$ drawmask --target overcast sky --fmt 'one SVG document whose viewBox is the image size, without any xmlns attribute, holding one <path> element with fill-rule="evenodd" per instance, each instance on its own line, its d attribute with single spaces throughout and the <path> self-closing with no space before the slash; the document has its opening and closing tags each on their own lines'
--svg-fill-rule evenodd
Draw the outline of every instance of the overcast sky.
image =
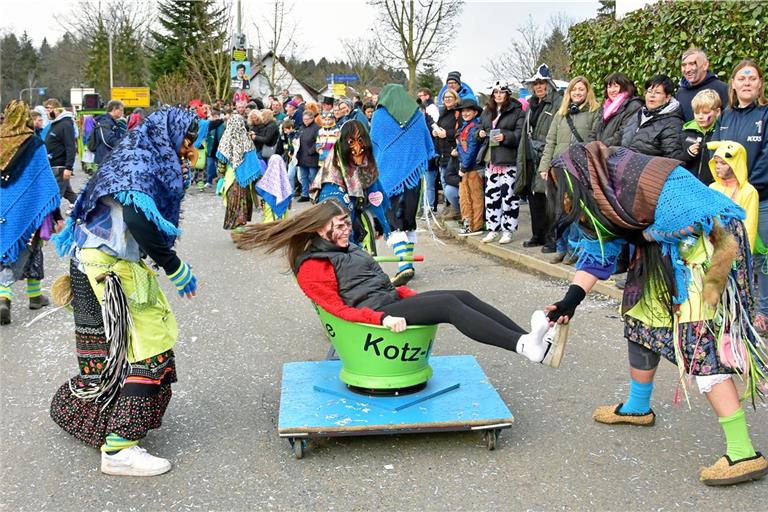
<svg viewBox="0 0 768 512">
<path fill-rule="evenodd" d="M 448 71 L 461 70 L 463 80 L 478 91 L 496 80 L 482 68 L 489 59 L 508 47 L 517 27 L 525 23 L 529 15 L 543 28 L 548 31 L 549 19 L 560 12 L 577 21 L 594 17 L 599 6 L 598 1 L 541 1 L 535 2 L 467 0 L 460 18 L 454 44 L 440 63 L 440 70 L 443 81 Z M 301 56 L 318 60 L 323 56 L 331 60 L 341 60 L 345 57 L 340 42 L 342 38 L 368 37 L 375 28 L 375 11 L 362 0 L 286 0 L 286 5 L 293 5 L 291 21 L 299 26 L 296 38 L 304 52 Z M 37 45 L 46 36 L 51 43 L 61 37 L 64 31 L 60 20 L 73 15 L 78 0 L 0 0 L 2 11 L 0 30 L 11 31 L 19 34 L 26 30 Z M 255 24 L 263 21 L 263 17 L 270 9 L 273 2 L 258 0 L 242 0 L 244 15 L 243 28 L 252 40 L 256 35 Z M 152 0 L 123 0 L 140 2 L 155 5 Z"/>
</svg>

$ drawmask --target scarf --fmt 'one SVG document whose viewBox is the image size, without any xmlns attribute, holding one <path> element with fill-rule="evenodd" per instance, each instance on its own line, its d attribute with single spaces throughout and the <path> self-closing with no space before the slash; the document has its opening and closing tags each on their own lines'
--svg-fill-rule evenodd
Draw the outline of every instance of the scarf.
<svg viewBox="0 0 768 512">
<path fill-rule="evenodd" d="M 19 149 L 34 133 L 31 117 L 27 105 L 21 101 L 14 100 L 9 103 L 4 112 L 5 120 L 0 127 L 0 172 L 5 173 L 8 165 L 16 154 Z"/>
<path fill-rule="evenodd" d="M 426 172 L 430 160 L 436 155 L 431 134 L 425 120 L 414 101 L 408 98 L 415 108 L 412 111 L 403 107 L 392 107 L 394 114 L 389 109 L 389 105 L 380 103 L 371 120 L 371 136 L 374 157 L 379 170 L 381 183 L 387 196 L 391 197 L 418 186 L 422 176 Z M 404 90 L 401 86 L 390 84 L 384 88 L 390 88 L 388 100 L 399 98 Z M 402 120 L 406 110 L 412 113 L 405 124 Z"/>
<path fill-rule="evenodd" d="M 45 146 L 39 138 L 33 137 L 24 146 L 24 151 L 31 150 L 31 156 L 26 159 L 22 172 L 14 173 L 15 179 L 0 190 L 0 251 L 0 265 L 9 266 L 16 262 L 18 256 L 49 214 L 58 208 L 61 200 L 58 187 L 49 163 Z M 20 158 L 13 161 L 18 162 Z"/>
<path fill-rule="evenodd" d="M 124 206 L 132 205 L 139 210 L 158 228 L 168 246 L 172 246 L 176 238 L 181 232 L 178 227 L 184 188 L 181 165 L 179 154 L 185 135 L 195 118 L 195 114 L 178 108 L 169 108 L 155 111 L 138 127 L 128 132 L 103 163 L 80 194 L 64 230 L 54 238 L 60 255 L 66 255 L 72 247 L 73 222 L 87 222 L 89 216 L 96 206 L 100 198 L 111 195 Z"/>
<path fill-rule="evenodd" d="M 288 179 L 287 169 L 283 158 L 279 155 L 272 155 L 270 158 L 263 176 L 259 180 L 256 185 L 256 191 L 264 200 L 269 206 L 276 217 L 282 217 L 290 204 L 293 193 L 292 188 Z"/>
<path fill-rule="evenodd" d="M 609 148 L 597 140 L 588 144 L 574 144 L 555 161 L 552 165 L 565 167 L 566 171 L 592 193 L 601 214 L 618 227 L 628 230 L 641 230 L 645 240 L 660 244 L 662 255 L 669 257 L 675 275 L 677 294 L 672 300 L 676 305 L 686 301 L 690 273 L 679 253 L 680 242 L 697 233 L 710 234 L 717 219 L 723 226 L 733 219 L 744 219 L 744 211 L 724 194 L 708 187 L 681 166 L 677 160 L 643 155 L 624 148 Z"/>
<path fill-rule="evenodd" d="M 529 110 L 530 112 L 528 125 L 530 130 L 534 129 L 537 123 L 539 117 L 543 110 L 546 101 L 540 99 L 534 95 L 529 101 Z"/>
<path fill-rule="evenodd" d="M 369 166 L 365 159 L 359 167 L 352 162 L 348 163 L 344 161 L 343 154 L 339 159 L 339 168 L 335 164 L 335 153 L 342 150 L 340 141 L 337 141 L 326 158 L 312 186 L 313 190 L 320 189 L 323 183 L 333 183 L 337 185 L 351 197 L 366 197 L 366 191 L 378 179 L 379 175 L 375 166 Z"/>
<path fill-rule="evenodd" d="M 603 120 L 606 121 L 615 115 L 618 110 L 628 97 L 628 92 L 622 92 L 613 100 L 607 97 L 604 103 L 603 116 Z"/>
<path fill-rule="evenodd" d="M 224 132 L 220 140 L 216 157 L 231 166 L 235 172 L 238 183 L 241 187 L 246 188 L 262 176 L 266 168 L 266 164 L 259 156 L 252 141 L 248 135 L 244 118 L 238 114 L 232 114 L 226 125 Z"/>
</svg>

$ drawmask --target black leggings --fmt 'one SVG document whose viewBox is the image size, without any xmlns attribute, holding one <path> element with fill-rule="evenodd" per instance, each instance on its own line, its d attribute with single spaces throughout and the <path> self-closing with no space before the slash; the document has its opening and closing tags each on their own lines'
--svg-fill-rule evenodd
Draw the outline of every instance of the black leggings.
<svg viewBox="0 0 768 512">
<path fill-rule="evenodd" d="M 435 290 L 408 297 L 381 308 L 386 315 L 406 318 L 408 325 L 433 325 L 441 323 L 451 323 L 464 335 L 478 342 L 499 347 L 507 350 L 516 351 L 517 341 L 526 332 L 503 313 L 466 291 L 458 290 Z"/>
</svg>

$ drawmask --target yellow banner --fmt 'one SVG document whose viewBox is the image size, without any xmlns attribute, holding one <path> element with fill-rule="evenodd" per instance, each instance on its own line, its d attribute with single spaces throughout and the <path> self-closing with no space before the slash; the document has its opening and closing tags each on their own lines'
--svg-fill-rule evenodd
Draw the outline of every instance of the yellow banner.
<svg viewBox="0 0 768 512">
<path fill-rule="evenodd" d="M 334 96 L 345 96 L 346 92 L 346 85 L 342 83 L 335 83 L 334 85 L 333 83 L 332 91 Z"/>
<path fill-rule="evenodd" d="M 126 107 L 150 107 L 150 87 L 114 87 L 112 90 L 112 100 L 118 100 L 123 102 Z"/>
</svg>

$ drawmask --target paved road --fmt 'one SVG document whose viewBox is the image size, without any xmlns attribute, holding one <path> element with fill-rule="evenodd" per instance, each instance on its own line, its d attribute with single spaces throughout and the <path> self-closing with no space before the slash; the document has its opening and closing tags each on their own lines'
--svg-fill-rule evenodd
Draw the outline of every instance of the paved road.
<svg viewBox="0 0 768 512">
<path fill-rule="evenodd" d="M 720 430 L 698 392 L 692 392 L 692 409 L 672 405 L 676 370 L 666 363 L 659 372 L 653 405 L 659 416 L 655 428 L 606 427 L 590 420 L 593 407 L 622 400 L 626 392 L 626 355 L 615 301 L 591 297 L 578 312 L 562 367 L 556 371 L 533 364 L 515 354 L 471 342 L 447 325 L 440 328 L 434 354 L 473 354 L 516 417 L 513 429 L 503 431 L 497 451 L 487 451 L 477 432 L 331 439 L 314 446 L 304 460 L 295 460 L 286 441 L 276 436 L 281 370 L 284 362 L 322 359 L 327 349 L 319 322 L 279 256 L 238 252 L 220 226 L 224 210 L 212 194 L 192 192 L 185 202 L 179 254 L 193 265 L 200 282 L 199 297 L 190 303 L 177 298 L 166 278 L 160 278 L 178 317 L 182 335 L 176 349 L 179 379 L 162 428 L 150 434 L 143 446 L 173 462 L 171 473 L 150 479 L 110 477 L 99 473 L 99 453 L 61 432 L 48 416 L 49 400 L 59 385 L 76 371 L 72 315 L 60 311 L 24 328 L 35 314 L 23 307 L 24 298 L 14 304 L 13 323 L 0 329 L 0 456 L 1 462 L 0 509 L 68 511 L 97 510 L 501 510 L 663 510 L 693 508 L 708 510 L 764 508 L 768 481 L 729 489 L 708 489 L 697 482 L 697 468 L 714 460 L 723 450 Z M 535 308 L 561 297 L 565 283 L 527 273 L 450 241 L 444 246 L 426 242 L 417 247 L 428 259 L 418 267 L 415 289 L 457 288 L 470 290 L 524 323 Z M 758 447 L 768 447 L 765 405 L 748 415 Z M 48 246 L 46 290 L 65 266 Z"/>
</svg>

